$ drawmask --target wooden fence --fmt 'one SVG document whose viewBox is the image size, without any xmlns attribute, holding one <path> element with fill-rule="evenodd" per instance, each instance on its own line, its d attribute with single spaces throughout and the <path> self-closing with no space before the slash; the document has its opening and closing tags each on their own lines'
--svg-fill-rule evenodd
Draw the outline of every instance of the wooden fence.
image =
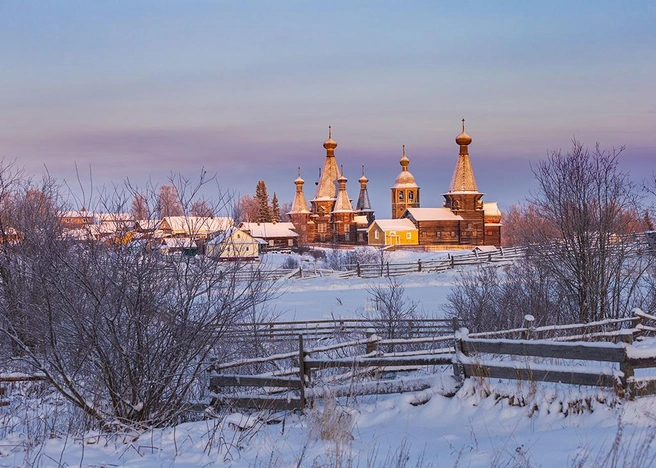
<svg viewBox="0 0 656 468">
<path fill-rule="evenodd" d="M 241 281 L 249 281 L 256 275 L 261 279 L 273 281 L 284 279 L 297 279 L 334 276 L 342 278 L 357 277 L 368 278 L 401 276 L 412 273 L 425 272 L 441 272 L 461 266 L 471 266 L 489 263 L 512 262 L 527 255 L 551 255 L 552 251 L 562 248 L 557 244 L 545 244 L 541 245 L 533 245 L 528 248 L 522 247 L 513 247 L 493 249 L 483 248 L 475 249 L 461 253 L 449 253 L 446 258 L 413 262 L 394 262 L 384 261 L 376 263 L 364 263 L 348 264 L 344 266 L 344 270 L 319 269 L 314 266 L 302 266 L 292 269 L 278 269 L 268 270 L 260 269 L 258 264 L 250 264 L 236 272 L 236 277 Z M 656 233 L 652 232 L 625 235 L 632 243 L 632 248 L 628 255 L 651 255 L 655 254 Z M 618 244 L 618 248 L 627 248 Z"/>
<path fill-rule="evenodd" d="M 404 319 L 392 320 L 343 318 L 345 319 L 327 319 L 304 321 L 288 321 L 262 322 L 233 325 L 223 336 L 230 337 L 257 337 L 270 342 L 296 341 L 299 335 L 303 335 L 306 340 L 342 339 L 354 336 L 365 336 L 372 330 L 382 333 L 386 329 L 395 330 L 405 338 L 409 338 L 450 335 L 453 331 L 453 322 L 448 319 Z"/>
<path fill-rule="evenodd" d="M 633 317 L 584 324 L 516 329 L 473 334 L 463 331 L 440 336 L 393 339 L 383 339 L 373 334 L 357 340 L 310 348 L 304 344 L 304 336 L 299 335 L 298 351 L 214 365 L 209 387 L 216 395 L 217 401 L 232 405 L 276 409 L 302 409 L 312 400 L 328 393 L 334 396 L 391 393 L 422 390 L 430 387 L 430 378 L 425 376 L 411 379 L 377 380 L 375 376 L 391 372 L 408 371 L 435 366 L 450 366 L 453 370 L 453 377 L 460 382 L 465 378 L 495 378 L 599 386 L 613 389 L 621 396 L 636 396 L 656 393 L 656 377 L 635 377 L 635 369 L 656 367 L 656 349 L 646 352 L 636 350 L 631 344 L 636 337 L 656 332 L 656 328 L 646 324 L 656 322 L 656 317 L 637 311 Z M 277 365 L 278 371 L 258 375 L 226 374 L 227 370 L 251 365 L 284 360 L 291 362 L 292 366 Z M 342 355 L 346 349 L 359 350 L 347 356 L 337 357 L 329 353 L 339 350 Z M 322 374 L 334 369 L 347 369 L 341 374 Z M 225 393 L 224 387 L 236 387 L 236 393 Z M 353 382 L 356 376 L 367 376 L 364 382 Z M 551 335 L 550 339 L 527 339 L 541 336 Z M 501 335 L 507 338 L 488 338 Z M 610 368 L 607 364 L 613 364 L 618 368 Z"/>
<path fill-rule="evenodd" d="M 44 381 L 45 377 L 41 375 L 13 374 L 7 375 L 0 375 L 0 407 L 10 405 L 10 401 L 8 398 L 8 391 L 10 386 L 17 383 L 33 382 L 38 381 Z"/>
</svg>

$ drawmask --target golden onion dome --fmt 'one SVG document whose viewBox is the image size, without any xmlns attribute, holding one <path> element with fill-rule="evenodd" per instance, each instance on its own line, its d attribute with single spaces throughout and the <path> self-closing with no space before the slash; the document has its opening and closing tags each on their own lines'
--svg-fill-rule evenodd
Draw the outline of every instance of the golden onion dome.
<svg viewBox="0 0 656 468">
<path fill-rule="evenodd" d="M 398 185 L 416 185 L 416 181 L 415 178 L 411 172 L 407 170 L 405 170 L 398 174 L 398 175 L 395 180 L 395 186 Z"/>
<path fill-rule="evenodd" d="M 402 171 L 397 175 L 395 182 L 395 187 L 400 185 L 411 186 L 417 186 L 415 178 L 408 168 L 410 161 L 406 155 L 405 149 L 405 145 L 403 145 L 402 157 L 399 162 L 402 167 Z"/>
<path fill-rule="evenodd" d="M 326 149 L 333 149 L 333 150 L 337 147 L 337 143 L 332 139 L 331 133 L 331 126 L 329 126 L 329 136 L 327 140 L 323 143 L 323 147 Z"/>
<path fill-rule="evenodd" d="M 465 123 L 465 119 L 462 119 L 462 132 L 456 138 L 456 143 L 461 146 L 466 146 L 472 143 L 472 139 L 465 131 L 464 125 Z"/>
</svg>

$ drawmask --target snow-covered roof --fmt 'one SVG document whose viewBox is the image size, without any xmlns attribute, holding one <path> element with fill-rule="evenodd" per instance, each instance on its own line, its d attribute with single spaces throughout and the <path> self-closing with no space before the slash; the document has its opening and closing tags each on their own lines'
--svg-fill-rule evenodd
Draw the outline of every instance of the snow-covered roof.
<svg viewBox="0 0 656 468">
<path fill-rule="evenodd" d="M 363 215 L 357 215 L 353 217 L 356 224 L 357 225 L 362 226 L 366 226 L 369 224 L 369 220 L 367 216 Z"/>
<path fill-rule="evenodd" d="M 243 230 L 249 233 L 253 237 L 266 239 L 275 238 L 294 238 L 299 236 L 294 230 L 294 225 L 290 222 L 268 223 L 263 223 L 243 222 L 239 227 Z"/>
<path fill-rule="evenodd" d="M 196 248 L 197 246 L 196 242 L 189 238 L 163 238 L 161 243 L 162 247 L 169 248 L 186 248 L 184 249 L 192 248 Z"/>
<path fill-rule="evenodd" d="M 478 246 L 473 249 L 473 251 L 483 253 L 488 253 L 497 252 L 498 250 L 495 246 L 491 245 L 481 245 L 483 246 Z"/>
<path fill-rule="evenodd" d="M 371 226 L 376 225 L 385 232 L 394 231 L 415 231 L 417 230 L 416 226 L 412 222 L 412 221 L 406 218 L 401 218 L 399 219 L 378 219 L 373 222 Z"/>
<path fill-rule="evenodd" d="M 241 244 L 250 243 L 254 242 L 254 238 L 246 232 L 233 226 L 222 232 L 207 243 L 209 245 L 220 244 L 227 240 L 234 244 Z M 236 234 L 242 234 L 241 238 L 237 238 Z"/>
<path fill-rule="evenodd" d="M 135 221 L 135 228 L 139 230 L 147 231 L 151 231 L 156 230 L 161 222 L 161 220 L 153 219 L 146 219 L 144 220 L 139 220 Z"/>
<path fill-rule="evenodd" d="M 170 216 L 162 219 L 162 223 L 160 229 L 170 228 L 172 232 L 192 234 L 200 234 L 204 235 L 222 231 L 233 225 L 233 220 L 228 217 L 207 217 L 185 216 Z"/>
<path fill-rule="evenodd" d="M 459 215 L 454 214 L 450 209 L 446 208 L 408 208 L 407 211 L 416 221 L 460 221 L 464 219 Z"/>
<path fill-rule="evenodd" d="M 96 222 L 101 224 L 106 223 L 127 223 L 132 219 L 130 213 L 97 213 L 94 215 Z"/>
<path fill-rule="evenodd" d="M 483 205 L 484 215 L 487 216 L 491 216 L 500 217 L 503 215 L 498 207 L 498 206 L 497 202 L 484 202 Z"/>
<path fill-rule="evenodd" d="M 90 211 L 82 210 L 70 210 L 66 211 L 59 211 L 57 215 L 61 218 L 82 218 L 86 219 L 94 217 L 94 213 Z"/>
</svg>

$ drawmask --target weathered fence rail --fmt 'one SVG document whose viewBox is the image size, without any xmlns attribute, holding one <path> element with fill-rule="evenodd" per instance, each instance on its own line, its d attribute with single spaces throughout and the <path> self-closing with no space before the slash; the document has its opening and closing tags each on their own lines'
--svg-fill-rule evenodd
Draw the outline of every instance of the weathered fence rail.
<svg viewBox="0 0 656 468">
<path fill-rule="evenodd" d="M 289 321 L 261 322 L 246 324 L 236 324 L 224 333 L 226 337 L 258 337 L 273 342 L 296 340 L 299 335 L 303 335 L 308 340 L 313 340 L 351 336 L 355 335 L 364 336 L 369 333 L 371 329 L 375 331 L 391 327 L 398 330 L 403 330 L 403 338 L 427 337 L 451 334 L 453 330 L 453 322 L 448 319 L 402 319 L 391 321 L 372 319 L 345 319 L 325 319 L 305 321 Z"/>
<path fill-rule="evenodd" d="M 471 266 L 503 262 L 512 262 L 528 255 L 538 255 L 549 256 L 554 251 L 563 247 L 556 244 L 544 244 L 525 247 L 490 248 L 489 246 L 481 246 L 470 251 L 464 251 L 460 253 L 449 253 L 446 258 L 431 260 L 419 260 L 415 262 L 394 262 L 384 261 L 377 263 L 358 263 L 345 265 L 343 270 L 322 269 L 307 265 L 292 269 L 261 269 L 260 264 L 250 264 L 235 273 L 235 277 L 240 281 L 250 281 L 256 274 L 261 279 L 272 281 L 283 279 L 296 279 L 334 276 L 342 278 L 357 277 L 365 278 L 392 277 L 422 272 L 441 272 L 461 266 Z M 617 237 L 631 243 L 630 255 L 653 255 L 656 251 L 656 232 L 647 232 Z M 627 245 L 618 243 L 617 248 L 627 249 Z"/>
<path fill-rule="evenodd" d="M 291 363 L 285 371 L 254 376 L 217 374 L 210 378 L 210 388 L 223 401 L 238 405 L 272 408 L 301 409 L 312 399 L 329 393 L 334 386 L 338 395 L 347 390 L 338 382 L 358 376 L 368 376 L 369 381 L 347 386 L 358 394 L 421 390 L 430 387 L 429 379 L 414 381 L 412 385 L 371 380 L 371 376 L 382 373 L 451 366 L 455 380 L 473 377 L 550 382 L 611 388 L 622 396 L 636 396 L 656 393 L 656 377 L 635 378 L 634 369 L 656 368 L 656 349 L 645 351 L 632 347 L 633 339 L 656 329 L 643 322 L 656 322 L 656 317 L 635 309 L 633 317 L 582 324 L 515 329 L 484 333 L 452 332 L 448 335 L 387 339 L 371 334 L 361 339 L 321 346 L 309 347 L 304 344 L 304 337 L 300 334 L 298 351 L 270 356 L 269 360 L 286 360 Z M 266 357 L 213 365 L 214 372 L 266 362 Z M 329 353 L 338 350 L 343 353 L 346 348 L 359 351 L 347 356 L 337 357 Z M 257 388 L 265 395 L 244 395 L 246 387 Z M 337 369 L 346 369 L 342 374 L 330 374 L 330 378 L 322 378 L 320 374 Z M 242 389 L 232 396 L 221 391 L 225 386 Z M 569 343 L 566 333 L 578 339 Z M 507 338 L 493 338 L 489 336 L 503 336 Z M 541 335 L 550 337 L 536 340 Z"/>
<path fill-rule="evenodd" d="M 7 375 L 0 374 L 0 407 L 10 405 L 10 400 L 8 399 L 10 386 L 22 383 L 43 381 L 47 379 L 42 375 L 16 374 L 5 374 Z"/>
</svg>

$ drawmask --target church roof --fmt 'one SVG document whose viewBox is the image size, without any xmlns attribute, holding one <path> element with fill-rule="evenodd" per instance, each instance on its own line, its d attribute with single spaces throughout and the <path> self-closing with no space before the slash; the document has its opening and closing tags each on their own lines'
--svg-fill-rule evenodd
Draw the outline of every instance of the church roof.
<svg viewBox="0 0 656 468">
<path fill-rule="evenodd" d="M 395 231 L 417 231 L 416 227 L 410 219 L 404 218 L 400 218 L 398 219 L 378 219 L 373 222 L 372 225 L 375 224 L 384 232 Z"/>
<path fill-rule="evenodd" d="M 300 175 L 300 167 L 299 170 L 299 174 L 297 178 L 294 182 L 296 185 L 296 191 L 290 212 L 288 213 L 309 213 L 308 205 L 303 191 L 303 187 L 304 181 Z"/>
<path fill-rule="evenodd" d="M 339 186 L 339 190 L 336 201 L 334 206 L 333 213 L 344 212 L 352 212 L 354 211 L 346 190 L 346 186 L 347 178 L 342 175 L 337 179 Z"/>
<path fill-rule="evenodd" d="M 468 152 L 468 146 L 472 140 L 470 136 L 466 134 L 464 127 L 464 119 L 462 120 L 462 133 L 455 138 L 460 147 L 459 157 L 454 171 L 448 193 L 479 193 L 475 179 L 473 170 Z"/>
<path fill-rule="evenodd" d="M 416 221 L 458 221 L 463 220 L 462 216 L 454 214 L 450 209 L 446 208 L 409 208 L 405 211 Z"/>
<path fill-rule="evenodd" d="M 394 186 L 391 188 L 418 188 L 415 178 L 412 173 L 408 170 L 409 162 L 410 162 L 406 155 L 405 148 L 403 144 L 402 157 L 399 163 L 402 167 L 402 171 L 397 175 Z"/>
<path fill-rule="evenodd" d="M 294 238 L 299 236 L 294 230 L 294 226 L 292 222 L 263 223 L 245 222 L 240 224 L 240 228 L 248 233 L 253 237 L 266 239 L 279 238 Z"/>
<path fill-rule="evenodd" d="M 334 200 L 337 196 L 337 188 L 336 181 L 340 175 L 340 174 L 334 154 L 334 150 L 338 144 L 332 139 L 331 132 L 331 127 L 329 127 L 329 137 L 324 144 L 324 148 L 326 149 L 326 157 L 322 171 L 318 182 L 314 200 Z"/>
<path fill-rule="evenodd" d="M 369 197 L 367 187 L 368 179 L 364 173 L 364 166 L 362 166 L 362 175 L 359 180 L 360 184 L 360 191 L 358 199 L 356 205 L 356 212 L 371 212 L 373 211 Z"/>
</svg>

